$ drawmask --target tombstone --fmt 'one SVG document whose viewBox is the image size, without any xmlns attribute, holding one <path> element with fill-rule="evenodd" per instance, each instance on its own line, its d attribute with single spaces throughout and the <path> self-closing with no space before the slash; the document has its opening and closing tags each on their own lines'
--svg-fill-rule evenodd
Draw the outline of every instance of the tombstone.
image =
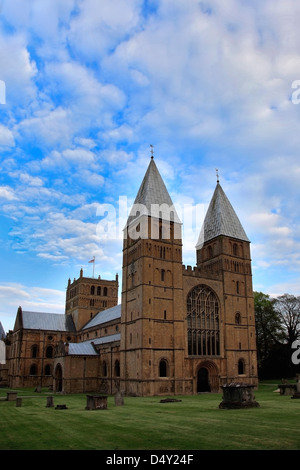
<svg viewBox="0 0 300 470">
<path fill-rule="evenodd" d="M 7 396 L 6 400 L 9 401 L 15 401 L 17 397 L 17 392 L 7 392 Z"/>
<path fill-rule="evenodd" d="M 279 392 L 280 390 L 280 395 L 284 395 L 284 396 L 288 395 L 292 395 L 294 394 L 296 390 L 296 385 L 294 384 L 284 383 L 282 384 L 278 384 Z"/>
<path fill-rule="evenodd" d="M 35 389 L 34 391 L 37 393 L 41 393 L 41 385 L 38 385 Z"/>
<path fill-rule="evenodd" d="M 21 407 L 22 405 L 22 398 L 18 397 L 16 399 L 16 407 Z"/>
<path fill-rule="evenodd" d="M 46 407 L 48 408 L 50 407 L 54 407 L 54 401 L 53 396 L 48 396 L 47 399 Z"/>
<path fill-rule="evenodd" d="M 234 409 L 247 408 L 257 407 L 261 406 L 257 403 L 253 394 L 254 385 L 246 383 L 240 382 L 233 382 L 222 386 L 223 392 L 223 399 L 218 408 L 225 409 Z"/>
<path fill-rule="evenodd" d="M 160 403 L 172 403 L 179 402 L 183 401 L 181 399 L 167 398 L 166 399 L 162 399 L 161 398 Z"/>
<path fill-rule="evenodd" d="M 115 406 L 123 406 L 124 404 L 124 397 L 122 392 L 118 391 L 115 395 L 114 400 L 115 398 Z"/>
<path fill-rule="evenodd" d="M 61 405 L 56 405 L 55 409 L 58 410 L 68 409 L 66 405 L 67 404 L 59 404 Z"/>
<path fill-rule="evenodd" d="M 296 389 L 294 392 L 293 396 L 290 398 L 295 399 L 299 399 L 300 397 L 300 374 L 297 374 L 296 377 L 297 380 Z"/>
<path fill-rule="evenodd" d="M 107 396 L 99 395 L 86 395 L 87 399 L 86 410 L 106 409 L 107 409 Z"/>
</svg>

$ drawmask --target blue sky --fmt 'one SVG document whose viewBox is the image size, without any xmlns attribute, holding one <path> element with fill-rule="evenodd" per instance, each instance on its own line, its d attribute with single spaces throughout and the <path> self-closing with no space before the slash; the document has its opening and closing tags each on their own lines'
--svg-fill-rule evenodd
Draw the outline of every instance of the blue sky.
<svg viewBox="0 0 300 470">
<path fill-rule="evenodd" d="M 150 144 L 154 145 L 155 160 L 174 202 L 193 215 L 194 224 L 184 231 L 183 263 L 195 265 L 195 248 L 204 215 L 215 188 L 217 167 L 222 186 L 235 209 L 251 241 L 254 289 L 273 295 L 287 293 L 300 295 L 300 223 L 299 210 L 300 180 L 300 106 L 294 98 L 298 88 L 291 87 L 300 77 L 300 34 L 299 27 L 300 3 L 295 0 L 226 0 L 202 1 L 160 0 L 1 0 L 0 5 L 0 243 L 0 319 L 6 331 L 12 328 L 18 306 L 37 311 L 64 312 L 65 289 L 69 277 L 77 279 L 81 266 L 88 277 L 92 275 L 91 257 L 96 256 L 95 274 L 111 279 L 121 274 L 122 244 L 118 229 L 115 237 L 105 237 L 101 231 L 105 208 L 115 208 L 117 227 L 120 199 L 126 198 L 129 210 L 149 162 Z"/>
</svg>

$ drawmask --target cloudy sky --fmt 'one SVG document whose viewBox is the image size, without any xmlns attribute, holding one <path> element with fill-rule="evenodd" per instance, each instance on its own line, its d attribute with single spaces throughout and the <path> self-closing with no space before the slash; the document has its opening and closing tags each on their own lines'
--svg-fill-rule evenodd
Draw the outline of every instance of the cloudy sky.
<svg viewBox="0 0 300 470">
<path fill-rule="evenodd" d="M 127 206 L 129 210 L 149 163 L 150 145 L 154 146 L 155 161 L 175 204 L 184 209 L 184 264 L 195 265 L 195 247 L 205 212 L 216 185 L 216 167 L 219 171 L 221 184 L 237 213 L 251 241 L 254 289 L 273 295 L 288 293 L 300 296 L 300 103 L 300 2 L 296 0 L 203 0 L 0 0 L 0 301 L 0 319 L 6 331 L 13 328 L 17 308 L 64 313 L 65 291 L 68 279 L 78 278 L 81 266 L 87 276 L 92 276 L 92 265 L 87 262 L 95 255 L 95 274 L 110 279 L 121 273 L 122 255 L 121 225 Z"/>
</svg>

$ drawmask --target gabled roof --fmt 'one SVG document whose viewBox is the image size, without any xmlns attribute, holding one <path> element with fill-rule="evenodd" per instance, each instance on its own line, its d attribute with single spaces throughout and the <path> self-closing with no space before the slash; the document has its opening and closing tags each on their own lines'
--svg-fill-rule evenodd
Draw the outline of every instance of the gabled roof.
<svg viewBox="0 0 300 470">
<path fill-rule="evenodd" d="M 71 316 L 63 314 L 41 312 L 23 311 L 18 311 L 15 327 L 15 329 L 22 328 L 26 329 L 43 330 L 55 331 L 70 332 L 75 332 L 76 330 Z"/>
<path fill-rule="evenodd" d="M 127 221 L 127 225 L 133 220 L 142 215 L 151 215 L 155 217 L 160 217 L 164 220 L 173 220 L 176 222 L 181 223 L 170 196 L 154 161 L 153 157 L 151 157 L 150 163 L 144 177 L 138 192 L 132 209 Z M 139 214 L 136 214 L 138 210 Z"/>
<path fill-rule="evenodd" d="M 240 240 L 250 242 L 242 226 L 240 221 L 226 195 L 221 186 L 218 182 L 204 220 L 196 248 L 199 249 L 204 243 L 213 239 L 218 236 L 223 235 Z"/>
<path fill-rule="evenodd" d="M 116 319 L 121 318 L 121 304 L 118 305 L 110 308 L 100 312 L 93 317 L 82 329 L 84 330 L 93 327 L 98 326 L 102 324 Z"/>
</svg>

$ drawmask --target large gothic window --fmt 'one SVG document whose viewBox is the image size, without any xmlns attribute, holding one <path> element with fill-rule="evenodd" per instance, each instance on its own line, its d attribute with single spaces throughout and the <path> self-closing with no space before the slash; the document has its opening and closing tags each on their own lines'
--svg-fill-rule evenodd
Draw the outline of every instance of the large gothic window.
<svg viewBox="0 0 300 470">
<path fill-rule="evenodd" d="M 219 302 L 215 292 L 207 286 L 203 285 L 199 285 L 192 289 L 188 295 L 187 300 L 187 324 L 188 346 L 188 355 L 202 355 L 206 356 L 219 355 L 220 351 L 219 312 Z"/>
</svg>

